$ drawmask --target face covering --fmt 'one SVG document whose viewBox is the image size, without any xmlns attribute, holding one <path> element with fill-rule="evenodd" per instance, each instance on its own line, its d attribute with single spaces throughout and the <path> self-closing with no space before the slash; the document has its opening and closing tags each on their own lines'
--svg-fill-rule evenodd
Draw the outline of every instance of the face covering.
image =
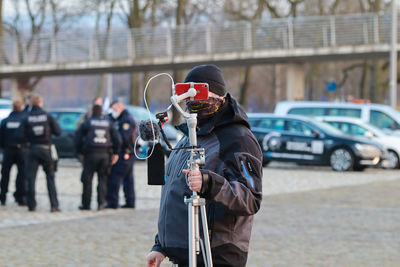
<svg viewBox="0 0 400 267">
<path fill-rule="evenodd" d="M 199 100 L 187 101 L 186 104 L 187 108 L 190 113 L 197 113 L 197 117 L 200 119 L 202 118 L 206 118 L 214 114 L 218 111 L 222 104 L 223 100 L 216 98 L 210 97 L 209 99 L 205 100 Z"/>
<path fill-rule="evenodd" d="M 112 115 L 113 118 L 116 119 L 120 116 L 120 113 L 116 111 L 113 110 L 111 115 Z"/>
</svg>

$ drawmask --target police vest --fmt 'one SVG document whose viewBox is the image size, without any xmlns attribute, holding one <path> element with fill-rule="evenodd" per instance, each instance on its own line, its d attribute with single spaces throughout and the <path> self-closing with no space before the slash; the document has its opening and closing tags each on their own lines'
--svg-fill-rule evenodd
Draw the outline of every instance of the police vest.
<svg viewBox="0 0 400 267">
<path fill-rule="evenodd" d="M 86 149 L 107 148 L 111 147 L 111 141 L 110 130 L 111 124 L 107 119 L 101 118 L 92 118 L 88 120 L 88 129 L 85 140 L 85 145 L 84 145 Z"/>
<path fill-rule="evenodd" d="M 34 113 L 30 113 L 27 118 L 28 132 L 27 137 L 28 135 L 28 140 L 30 143 L 37 144 L 46 144 L 51 143 L 51 130 L 47 112 L 36 112 Z"/>
<path fill-rule="evenodd" d="M 4 122 L 4 142 L 5 146 L 15 146 L 22 143 L 22 141 L 18 139 L 18 131 L 24 114 L 20 113 L 22 114 L 15 113 L 6 118 Z"/>
</svg>

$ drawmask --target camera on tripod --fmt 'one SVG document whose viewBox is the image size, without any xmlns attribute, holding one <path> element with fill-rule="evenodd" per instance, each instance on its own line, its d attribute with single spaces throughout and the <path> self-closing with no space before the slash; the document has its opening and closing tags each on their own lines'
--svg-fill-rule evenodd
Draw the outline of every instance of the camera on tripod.
<svg viewBox="0 0 400 267">
<path fill-rule="evenodd" d="M 159 134 L 163 134 L 164 141 L 168 141 L 162 130 L 162 124 L 168 120 L 168 111 L 173 105 L 186 121 L 188 132 L 189 147 L 180 147 L 177 149 L 185 149 L 191 154 L 187 163 L 189 171 L 199 170 L 199 166 L 205 164 L 205 149 L 197 147 L 197 135 L 196 131 L 197 123 L 197 114 L 185 112 L 179 104 L 183 100 L 208 100 L 209 86 L 207 83 L 181 83 L 173 84 L 173 78 L 168 74 L 159 74 L 152 77 L 147 83 L 145 89 L 144 96 L 145 98 L 148 85 L 152 79 L 162 75 L 166 75 L 172 80 L 172 95 L 170 98 L 172 104 L 164 112 L 156 113 L 156 118 L 159 120 L 158 125 L 151 121 L 150 122 L 139 125 L 139 131 L 148 137 L 152 136 L 153 141 L 158 140 Z M 197 267 L 197 256 L 202 250 L 203 260 L 206 267 L 213 267 L 211 252 L 210 239 L 208 235 L 208 229 L 206 209 L 205 210 L 206 200 L 198 195 L 196 191 L 192 191 L 191 198 L 184 197 L 183 201 L 188 206 L 188 233 L 189 255 L 189 267 Z M 167 181 L 164 172 L 164 156 L 161 151 L 159 142 L 153 145 L 153 149 L 148 156 L 148 180 L 151 180 L 150 173 L 156 178 L 153 184 L 163 184 Z M 200 223 L 202 226 L 203 238 L 200 237 Z M 158 126 L 160 130 L 156 135 L 155 127 Z M 143 124 L 143 129 L 140 128 Z"/>
</svg>

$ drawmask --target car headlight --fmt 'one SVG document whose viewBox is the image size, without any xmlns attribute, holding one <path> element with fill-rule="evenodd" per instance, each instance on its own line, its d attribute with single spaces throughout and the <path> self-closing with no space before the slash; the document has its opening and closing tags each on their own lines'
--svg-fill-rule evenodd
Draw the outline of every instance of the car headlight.
<svg viewBox="0 0 400 267">
<path fill-rule="evenodd" d="M 373 156 L 379 154 L 380 154 L 380 149 L 377 147 L 373 145 L 365 144 L 356 143 L 355 146 L 356 150 L 362 154 L 365 155 L 369 155 Z"/>
</svg>

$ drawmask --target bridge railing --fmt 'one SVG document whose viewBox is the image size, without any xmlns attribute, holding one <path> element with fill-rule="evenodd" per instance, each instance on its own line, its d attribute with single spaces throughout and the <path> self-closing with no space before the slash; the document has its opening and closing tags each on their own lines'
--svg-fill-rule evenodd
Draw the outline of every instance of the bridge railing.
<svg viewBox="0 0 400 267">
<path fill-rule="evenodd" d="M 192 25 L 170 28 L 164 27 L 144 28 L 129 30 L 116 30 L 106 34 L 61 33 L 56 36 L 40 36 L 33 39 L 28 46 L 28 40 L 19 40 L 14 36 L 7 36 L 3 38 L 3 43 L 0 47 L 0 64 L 10 64 L 14 65 L 23 64 L 60 63 L 72 62 L 132 59 L 156 59 L 160 57 L 177 57 L 231 53 L 241 53 L 271 50 L 290 50 L 300 48 L 320 48 L 327 47 L 390 44 L 390 14 L 369 13 L 332 16 L 324 16 L 272 19 L 267 21 L 247 22 L 233 22 L 222 24 L 214 24 Z"/>
</svg>

